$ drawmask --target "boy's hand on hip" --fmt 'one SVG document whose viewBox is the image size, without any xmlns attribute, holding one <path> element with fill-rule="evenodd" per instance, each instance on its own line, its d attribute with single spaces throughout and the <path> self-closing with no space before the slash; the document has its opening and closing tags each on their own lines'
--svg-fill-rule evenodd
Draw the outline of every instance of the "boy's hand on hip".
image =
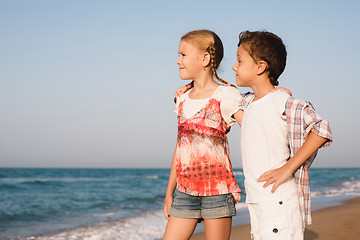
<svg viewBox="0 0 360 240">
<path fill-rule="evenodd" d="M 266 183 L 262 186 L 265 188 L 274 183 L 271 192 L 274 193 L 278 186 L 284 182 L 292 176 L 292 172 L 289 167 L 285 164 L 285 165 L 281 167 L 276 169 L 270 170 L 261 175 L 257 180 L 257 182 L 264 182 Z"/>
</svg>

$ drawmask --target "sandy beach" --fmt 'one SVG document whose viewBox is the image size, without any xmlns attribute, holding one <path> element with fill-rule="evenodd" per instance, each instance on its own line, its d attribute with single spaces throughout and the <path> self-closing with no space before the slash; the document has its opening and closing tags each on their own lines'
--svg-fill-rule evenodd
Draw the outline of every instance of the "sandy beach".
<svg viewBox="0 0 360 240">
<path fill-rule="evenodd" d="M 305 233 L 305 240 L 349 240 L 360 239 L 360 198 L 355 198 L 345 201 L 347 202 L 343 205 L 324 209 L 313 212 L 312 216 L 313 218 L 313 224 L 307 227 Z M 231 240 L 243 240 L 250 239 L 250 225 L 243 225 L 232 227 Z M 199 233 L 192 236 L 191 240 L 204 240 L 205 238 L 204 233 Z"/>
</svg>

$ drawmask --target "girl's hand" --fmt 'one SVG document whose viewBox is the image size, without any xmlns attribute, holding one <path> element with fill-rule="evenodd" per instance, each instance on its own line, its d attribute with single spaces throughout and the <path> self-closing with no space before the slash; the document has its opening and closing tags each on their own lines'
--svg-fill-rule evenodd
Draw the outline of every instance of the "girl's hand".
<svg viewBox="0 0 360 240">
<path fill-rule="evenodd" d="M 281 87 L 277 87 L 273 90 L 272 91 L 272 92 L 279 91 L 277 90 L 283 91 L 287 93 L 291 96 L 292 96 L 292 92 L 288 89 Z"/>
<path fill-rule="evenodd" d="M 232 193 L 233 196 L 235 200 L 235 203 L 239 203 L 241 198 L 241 194 L 239 193 Z"/>
<path fill-rule="evenodd" d="M 164 210 L 163 208 L 165 218 L 168 220 L 169 220 L 169 215 L 170 217 L 169 212 L 171 207 L 173 203 L 173 196 L 167 196 L 165 197 Z"/>
<path fill-rule="evenodd" d="M 292 176 L 292 172 L 289 167 L 286 164 L 281 167 L 276 169 L 270 170 L 261 175 L 257 180 L 257 182 L 264 182 L 266 183 L 262 186 L 265 188 L 274 183 L 271 192 L 274 193 L 278 186 L 287 180 Z"/>
</svg>

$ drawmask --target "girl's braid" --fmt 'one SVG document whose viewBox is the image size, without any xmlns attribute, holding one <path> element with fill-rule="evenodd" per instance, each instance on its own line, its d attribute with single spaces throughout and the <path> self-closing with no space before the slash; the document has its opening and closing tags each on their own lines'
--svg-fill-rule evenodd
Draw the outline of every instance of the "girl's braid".
<svg viewBox="0 0 360 240">
<path fill-rule="evenodd" d="M 209 47 L 209 52 L 211 57 L 212 69 L 213 74 L 217 80 L 221 82 L 226 85 L 228 84 L 228 82 L 219 77 L 216 70 L 218 66 L 216 66 L 215 57 L 215 48 L 213 45 Z"/>
</svg>

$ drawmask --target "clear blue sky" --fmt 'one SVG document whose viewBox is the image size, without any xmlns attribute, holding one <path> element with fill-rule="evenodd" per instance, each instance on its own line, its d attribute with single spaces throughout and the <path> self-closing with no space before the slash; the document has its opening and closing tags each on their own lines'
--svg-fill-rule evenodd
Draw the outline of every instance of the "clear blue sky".
<svg viewBox="0 0 360 240">
<path fill-rule="evenodd" d="M 176 64 L 179 39 L 186 32 L 197 29 L 209 29 L 218 33 L 224 43 L 225 55 L 218 75 L 235 84 L 235 78 L 231 67 L 235 61 L 238 35 L 243 30 L 268 30 L 282 37 L 288 49 L 288 60 L 286 70 L 279 80 L 281 86 L 291 89 L 295 97 L 311 101 L 321 116 L 330 121 L 335 141 L 331 148 L 321 150 L 315 164 L 318 167 L 360 167 L 360 147 L 357 143 L 360 132 L 358 125 L 360 121 L 359 98 L 360 8 L 359 1 L 225 1 L 92 1 L 0 0 L 0 167 L 169 167 L 175 145 L 177 126 L 173 100 L 174 90 L 186 82 L 180 80 Z M 229 134 L 233 165 L 241 168 L 240 148 L 240 128 L 236 125 Z"/>
</svg>

